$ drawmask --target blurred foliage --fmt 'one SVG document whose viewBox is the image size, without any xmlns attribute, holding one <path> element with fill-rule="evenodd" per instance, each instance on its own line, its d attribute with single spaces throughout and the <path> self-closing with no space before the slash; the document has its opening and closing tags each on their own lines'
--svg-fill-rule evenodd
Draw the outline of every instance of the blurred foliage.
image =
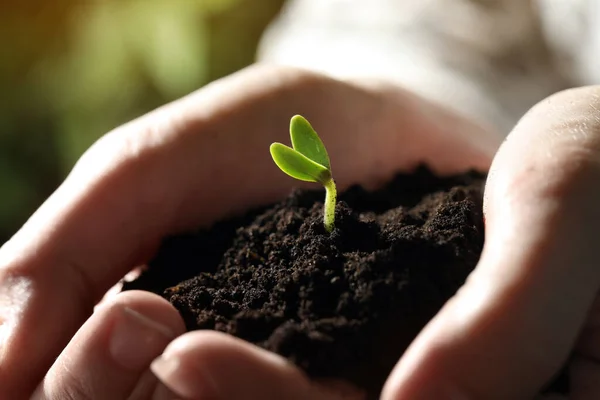
<svg viewBox="0 0 600 400">
<path fill-rule="evenodd" d="M 0 245 L 8 238 L 58 185 L 81 154 L 100 136 L 115 127 L 158 106 L 188 93 L 215 79 L 240 69 L 253 61 L 257 43 L 265 26 L 277 14 L 283 0 L 66 0 L 19 2 L 15 0 L 0 1 Z"/>
</svg>

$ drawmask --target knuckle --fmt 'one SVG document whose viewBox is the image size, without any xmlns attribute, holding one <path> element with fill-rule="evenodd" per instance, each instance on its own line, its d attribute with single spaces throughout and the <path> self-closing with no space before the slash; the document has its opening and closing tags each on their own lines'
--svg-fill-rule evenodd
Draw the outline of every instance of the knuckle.
<svg viewBox="0 0 600 400">
<path fill-rule="evenodd" d="M 93 399 L 93 398 L 89 390 L 78 384 L 76 384 L 71 386 L 64 388 L 64 390 L 56 396 L 54 398 L 57 400 L 89 400 Z"/>
<path fill-rule="evenodd" d="M 34 398 L 42 398 L 46 400 L 89 400 L 96 398 L 94 388 L 98 384 L 94 382 L 94 377 L 87 368 L 75 370 L 69 366 L 68 357 L 62 357 L 58 362 L 55 369 L 49 373 L 39 387 Z"/>
<path fill-rule="evenodd" d="M 598 111 L 598 106 L 600 106 L 600 85 L 596 85 L 594 86 L 586 86 L 568 89 L 555 93 L 538 103 L 536 107 L 542 110 L 547 109 L 554 111 L 559 111 L 562 109 L 567 112 L 580 111 Z"/>
<path fill-rule="evenodd" d="M 186 122 L 172 105 L 167 105 L 113 130 L 100 137 L 80 158 L 76 164 L 72 175 L 82 174 L 89 180 L 95 177 L 104 178 L 114 172 L 122 172 L 126 170 L 136 169 L 138 164 L 153 154 L 162 147 L 176 139 Z"/>
<path fill-rule="evenodd" d="M 590 86 L 572 89 L 556 93 L 534 106 L 525 119 L 531 121 L 536 125 L 546 129 L 540 129 L 550 133 L 560 144 L 583 145 L 596 151 L 600 151 L 600 86 Z"/>
<path fill-rule="evenodd" d="M 73 174 L 81 173 L 85 174 L 88 178 L 98 175 L 102 177 L 106 176 L 106 171 L 116 171 L 120 169 L 129 162 L 139 159 L 144 152 L 146 139 L 154 135 L 158 128 L 156 127 L 140 127 L 140 129 L 130 129 L 121 127 L 100 137 L 80 158 L 74 168 Z"/>
<path fill-rule="evenodd" d="M 564 194 L 571 185 L 577 184 L 579 179 L 600 174 L 600 86 L 590 86 L 563 91 L 553 95 L 534 106 L 524 117 L 507 140 L 509 150 L 505 152 L 510 159 L 514 176 L 528 185 L 528 181 L 543 183 L 549 193 Z M 516 158 L 519 163 L 513 163 Z"/>
<path fill-rule="evenodd" d="M 62 400 L 90 400 L 94 398 L 93 394 L 93 390 L 86 384 L 81 381 L 81 380 L 71 376 L 72 377 L 64 382 L 63 381 L 63 385 L 56 393 L 50 397 L 51 399 Z"/>
</svg>

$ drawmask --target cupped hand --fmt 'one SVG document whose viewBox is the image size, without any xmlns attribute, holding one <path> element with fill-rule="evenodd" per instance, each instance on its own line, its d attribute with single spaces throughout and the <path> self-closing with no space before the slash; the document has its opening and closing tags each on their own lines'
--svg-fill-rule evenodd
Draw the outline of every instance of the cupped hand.
<svg viewBox="0 0 600 400">
<path fill-rule="evenodd" d="M 450 300 L 413 343 L 390 376 L 382 397 L 386 400 L 399 399 L 421 400 L 442 399 L 531 400 L 545 383 L 566 363 L 570 380 L 570 400 L 591 400 L 600 398 L 600 226 L 600 87 L 587 87 L 559 93 L 539 103 L 520 122 L 502 146 L 493 162 L 485 192 L 486 241 L 480 262 L 458 294 Z"/>
<path fill-rule="evenodd" d="M 300 372 L 276 356 L 232 338 L 212 332 L 196 332 L 183 335 L 183 324 L 175 309 L 158 296 L 132 291 L 109 299 L 92 314 L 93 309 L 105 292 L 131 269 L 146 262 L 166 235 L 209 224 L 227 215 L 283 196 L 296 182 L 283 175 L 271 161 L 268 151 L 270 142 L 285 139 L 289 118 L 296 113 L 305 115 L 319 131 L 330 152 L 334 172 L 340 188 L 356 182 L 376 186 L 398 171 L 426 161 L 435 171 L 453 173 L 471 167 L 487 169 L 499 142 L 490 132 L 402 90 L 374 82 L 341 82 L 298 70 L 256 66 L 221 81 L 107 134 L 84 155 L 67 179 L 0 252 L 0 399 L 25 399 L 34 393 L 34 399 L 149 398 L 155 390 L 157 398 L 174 396 L 149 373 L 149 364 L 171 343 L 152 369 L 179 397 L 196 398 L 217 393 L 219 398 L 304 399 L 330 398 L 331 392 L 309 382 Z M 395 382 L 403 382 L 401 372 Z"/>
</svg>

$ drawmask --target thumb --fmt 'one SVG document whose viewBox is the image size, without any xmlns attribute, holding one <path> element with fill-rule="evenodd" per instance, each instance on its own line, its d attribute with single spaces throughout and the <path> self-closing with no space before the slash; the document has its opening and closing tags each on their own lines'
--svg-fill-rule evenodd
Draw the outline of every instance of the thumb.
<svg viewBox="0 0 600 400">
<path fill-rule="evenodd" d="M 385 386 L 382 399 L 531 399 L 564 363 L 577 338 L 600 286 L 597 250 L 600 246 L 600 237 L 597 231 L 600 219 L 600 87 L 588 87 L 559 93 L 538 104 L 523 118 L 502 146 L 493 163 L 486 189 L 485 209 L 486 221 L 486 241 L 480 263 L 459 292 L 426 327 L 394 369 Z"/>
</svg>

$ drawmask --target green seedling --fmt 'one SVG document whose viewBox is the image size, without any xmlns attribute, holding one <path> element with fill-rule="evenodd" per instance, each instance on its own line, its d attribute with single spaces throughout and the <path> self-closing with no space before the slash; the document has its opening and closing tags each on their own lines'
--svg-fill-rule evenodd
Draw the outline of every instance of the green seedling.
<svg viewBox="0 0 600 400">
<path fill-rule="evenodd" d="M 290 132 L 292 148 L 280 143 L 271 144 L 270 151 L 275 164 L 285 173 L 292 177 L 302 181 L 314 182 L 322 184 L 326 191 L 324 207 L 324 228 L 330 233 L 334 227 L 336 198 L 337 196 L 335 183 L 332 177 L 330 162 L 325 146 L 308 121 L 300 115 L 295 115 L 290 122 Z"/>
</svg>

